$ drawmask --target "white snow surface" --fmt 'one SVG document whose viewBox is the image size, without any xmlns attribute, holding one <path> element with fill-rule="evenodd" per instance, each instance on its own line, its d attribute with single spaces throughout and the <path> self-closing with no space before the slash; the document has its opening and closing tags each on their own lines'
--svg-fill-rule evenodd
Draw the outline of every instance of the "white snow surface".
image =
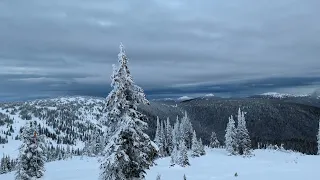
<svg viewBox="0 0 320 180">
<path fill-rule="evenodd" d="M 191 97 L 187 96 L 181 96 L 183 97 L 180 97 L 177 99 L 181 101 L 193 99 Z"/>
<path fill-rule="evenodd" d="M 147 173 L 146 180 L 155 180 L 158 173 L 161 174 L 161 180 L 174 180 L 183 179 L 183 175 L 185 174 L 188 180 L 231 180 L 235 179 L 240 180 L 286 180 L 299 180 L 303 179 L 310 180 L 315 180 L 320 179 L 320 175 L 318 172 L 320 165 L 320 156 L 305 155 L 293 152 L 285 152 L 273 150 L 256 150 L 253 152 L 256 156 L 245 158 L 238 156 L 228 156 L 224 149 L 207 149 L 207 155 L 196 158 L 190 158 L 191 166 L 185 168 L 177 166 L 173 167 L 170 167 L 170 157 L 157 160 L 157 166 L 152 167 Z M 98 180 L 99 172 L 99 164 L 97 158 L 89 158 L 85 157 L 82 161 L 79 156 L 72 159 L 52 162 L 46 164 L 46 170 L 44 180 Z M 0 175 L 0 180 L 14 180 L 14 172 L 11 173 Z M 237 173 L 238 177 L 234 177 L 235 173 Z"/>
<path fill-rule="evenodd" d="M 266 96 L 270 96 L 275 98 L 279 98 L 294 97 L 305 97 L 309 95 L 300 95 L 288 94 L 284 93 L 272 92 L 266 92 L 268 93 L 264 93 L 260 95 Z"/>
<path fill-rule="evenodd" d="M 209 94 L 204 95 L 207 97 L 213 97 L 215 95 L 211 93 Z"/>
</svg>

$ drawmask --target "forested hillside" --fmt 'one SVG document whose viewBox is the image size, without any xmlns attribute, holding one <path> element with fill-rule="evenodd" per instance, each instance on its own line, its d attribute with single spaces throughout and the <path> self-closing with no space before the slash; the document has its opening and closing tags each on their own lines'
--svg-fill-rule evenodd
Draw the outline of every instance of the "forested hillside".
<svg viewBox="0 0 320 180">
<path fill-rule="evenodd" d="M 312 154 L 316 153 L 316 138 L 318 122 L 318 118 L 320 115 L 320 109 L 317 105 L 320 99 L 312 99 L 304 100 L 301 96 L 297 99 L 256 97 L 232 99 L 207 97 L 205 98 L 198 98 L 180 102 L 172 101 L 151 101 L 150 105 L 144 105 L 140 106 L 140 110 L 148 117 L 149 128 L 147 132 L 153 139 L 156 126 L 156 116 L 165 121 L 169 116 L 172 125 L 175 121 L 177 116 L 182 117 L 184 111 L 186 110 L 199 137 L 202 138 L 205 144 L 209 143 L 210 136 L 213 129 L 217 134 L 218 139 L 222 144 L 224 141 L 225 129 L 230 115 L 236 115 L 237 111 L 239 107 L 246 112 L 246 119 L 252 142 L 254 148 L 268 144 L 283 144 L 287 148 L 297 150 L 305 153 Z M 4 103 L 0 105 L 0 143 L 3 144 L 0 148 L 4 150 L 4 154 L 12 148 L 5 148 L 12 142 L 19 142 L 18 137 L 22 126 L 29 120 L 36 120 L 40 129 L 40 134 L 44 134 L 52 149 L 64 148 L 66 150 L 68 145 L 76 153 L 80 154 L 85 143 L 97 138 L 102 132 L 103 127 L 99 122 L 104 104 L 104 98 L 84 97 L 67 97 L 60 98 L 11 103 Z"/>
</svg>

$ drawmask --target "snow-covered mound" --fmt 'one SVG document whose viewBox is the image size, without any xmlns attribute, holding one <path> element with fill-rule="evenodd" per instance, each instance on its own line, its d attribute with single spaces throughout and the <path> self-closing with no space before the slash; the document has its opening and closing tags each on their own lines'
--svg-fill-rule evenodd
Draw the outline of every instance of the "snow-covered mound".
<svg viewBox="0 0 320 180">
<path fill-rule="evenodd" d="M 192 99 L 194 99 L 188 96 L 181 96 L 183 97 L 179 97 L 178 100 L 179 101 L 184 101 Z"/>
<path fill-rule="evenodd" d="M 211 93 L 209 94 L 204 95 L 207 97 L 213 97 L 215 95 Z"/>
<path fill-rule="evenodd" d="M 170 157 L 156 160 L 157 165 L 148 170 L 147 173 L 146 180 L 155 180 L 157 175 L 160 174 L 162 180 L 176 180 L 183 179 L 183 175 L 185 174 L 188 180 L 209 180 L 213 179 L 222 180 L 271 180 L 299 180 L 303 179 L 312 180 L 320 179 L 320 174 L 318 173 L 318 167 L 320 167 L 320 156 L 309 156 L 298 153 L 291 153 L 272 150 L 254 150 L 255 157 L 245 158 L 238 156 L 228 156 L 224 149 L 207 149 L 207 155 L 197 158 L 190 158 L 191 166 L 184 168 L 178 166 L 170 167 Z M 99 164 L 96 158 L 84 158 L 82 161 L 79 156 L 72 159 L 52 162 L 46 164 L 46 170 L 44 180 L 97 180 L 99 173 Z M 0 175 L 0 180 L 14 180 L 14 172 L 11 173 Z M 235 177 L 236 172 L 238 176 Z"/>
<path fill-rule="evenodd" d="M 261 96 L 265 96 L 274 98 L 278 98 L 282 99 L 280 98 L 296 97 L 306 97 L 310 95 L 298 95 L 290 94 L 282 93 L 272 92 L 268 92 L 266 93 L 261 94 Z"/>
</svg>

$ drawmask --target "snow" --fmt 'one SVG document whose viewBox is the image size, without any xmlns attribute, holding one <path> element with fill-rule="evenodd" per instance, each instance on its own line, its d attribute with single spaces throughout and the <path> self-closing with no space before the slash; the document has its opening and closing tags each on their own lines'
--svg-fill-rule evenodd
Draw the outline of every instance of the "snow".
<svg viewBox="0 0 320 180">
<path fill-rule="evenodd" d="M 215 95 L 211 93 L 209 94 L 204 95 L 207 97 L 213 97 Z"/>
<path fill-rule="evenodd" d="M 279 98 L 294 97 L 305 97 L 309 95 L 299 95 L 287 94 L 283 93 L 271 92 L 266 92 L 268 93 L 264 93 L 260 95 L 266 96 L 270 96 L 275 98 Z"/>
<path fill-rule="evenodd" d="M 77 96 L 73 97 L 65 97 L 46 99 L 36 100 L 22 103 L 16 106 L 17 111 L 14 115 L 9 113 L 13 109 L 9 107 L 9 112 L 5 109 L 3 104 L 0 104 L 0 113 L 7 115 L 12 119 L 14 119 L 12 125 L 14 132 L 8 138 L 8 143 L 4 144 L 0 144 L 0 158 L 3 154 L 8 155 L 12 158 L 17 158 L 19 151 L 18 149 L 22 142 L 19 140 L 15 140 L 15 138 L 19 133 L 20 128 L 25 125 L 27 121 L 20 118 L 20 112 L 19 108 L 24 104 L 28 104 L 32 106 L 37 109 L 43 108 L 47 108 L 51 110 L 57 109 L 57 106 L 53 106 L 55 105 L 68 104 L 75 103 L 82 106 L 77 110 L 77 114 L 76 114 L 79 119 L 74 121 L 83 124 L 87 124 L 87 120 L 88 121 L 93 124 L 99 124 L 96 119 L 96 115 L 99 114 L 99 109 L 104 102 L 104 99 L 100 98 L 88 97 Z M 32 120 L 34 120 L 41 124 L 42 126 L 47 128 L 50 133 L 55 133 L 55 129 L 52 128 L 52 126 L 48 126 L 45 121 L 35 117 L 32 114 Z M 82 149 L 84 147 L 84 143 L 78 139 L 75 144 L 69 148 L 78 148 Z M 53 145 L 53 146 L 57 146 L 57 142 L 47 137 L 46 136 L 45 141 Z M 0 126 L 0 132 L 8 130 L 8 126 Z M 61 147 L 66 148 L 68 145 L 60 144 Z M 61 131 L 60 136 L 64 136 L 66 134 Z M 75 130 L 79 130 L 76 127 Z M 4 136 L 2 133 L 0 136 Z"/>
<path fill-rule="evenodd" d="M 191 97 L 187 96 L 181 96 L 183 97 L 180 97 L 177 99 L 181 101 L 193 99 Z"/>
<path fill-rule="evenodd" d="M 288 179 L 293 180 L 310 179 L 320 179 L 320 174 L 318 173 L 318 167 L 320 167 L 320 156 L 305 155 L 293 152 L 285 152 L 273 150 L 254 150 L 255 157 L 245 158 L 238 156 L 228 156 L 226 151 L 223 149 L 207 149 L 207 155 L 201 157 L 189 159 L 191 166 L 183 168 L 178 166 L 170 167 L 170 157 L 160 159 L 156 161 L 157 165 L 148 170 L 147 173 L 146 180 L 155 180 L 157 175 L 160 174 L 162 180 L 170 180 L 183 179 L 183 175 L 185 174 L 188 180 L 232 180 L 236 178 L 238 180 L 281 180 Z M 50 162 L 46 164 L 46 170 L 44 180 L 97 180 L 99 175 L 99 167 L 98 158 L 84 158 L 82 161 L 80 157 L 74 157 L 72 160 Z M 11 173 L 0 175 L 0 180 L 14 180 L 14 172 Z M 238 177 L 233 176 L 237 173 Z"/>
</svg>

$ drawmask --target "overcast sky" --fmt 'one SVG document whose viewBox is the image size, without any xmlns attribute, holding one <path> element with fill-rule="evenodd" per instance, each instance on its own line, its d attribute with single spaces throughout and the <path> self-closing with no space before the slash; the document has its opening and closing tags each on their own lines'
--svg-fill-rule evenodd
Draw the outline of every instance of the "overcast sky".
<svg viewBox="0 0 320 180">
<path fill-rule="evenodd" d="M 82 95 L 107 96 L 110 89 L 110 77 L 112 70 L 112 64 L 117 63 L 120 42 L 124 43 L 130 62 L 130 66 L 135 82 L 144 88 L 149 97 L 190 95 L 212 93 L 234 96 L 260 93 L 271 91 L 279 91 L 293 93 L 308 93 L 320 87 L 320 22 L 320 0 L 168 0 L 1 0 L 0 5 L 0 100 L 15 100 L 66 95 Z"/>
</svg>

